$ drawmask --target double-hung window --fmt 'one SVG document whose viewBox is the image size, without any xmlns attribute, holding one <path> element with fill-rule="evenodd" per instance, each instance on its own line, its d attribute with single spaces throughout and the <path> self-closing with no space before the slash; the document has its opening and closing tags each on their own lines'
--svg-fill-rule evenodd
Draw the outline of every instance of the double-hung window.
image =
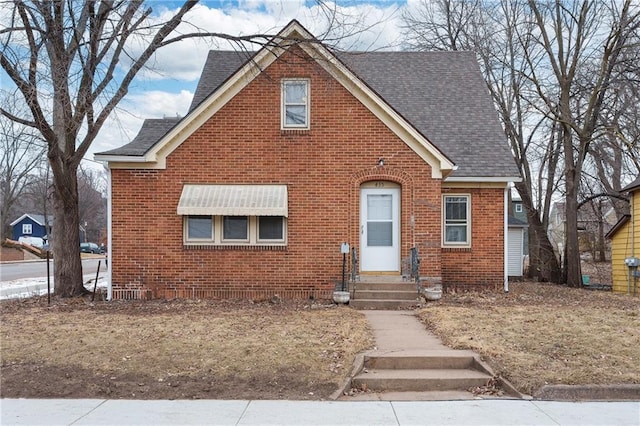
<svg viewBox="0 0 640 426">
<path fill-rule="evenodd" d="M 289 79 L 282 81 L 282 95 L 281 93 L 282 102 L 281 125 L 283 129 L 309 129 L 309 80 L 303 79 Z"/>
<path fill-rule="evenodd" d="M 32 224 L 23 224 L 22 227 L 22 234 L 25 235 L 31 235 L 32 233 Z"/>
<path fill-rule="evenodd" d="M 443 202 L 444 207 L 443 216 L 443 246 L 465 247 L 469 247 L 471 243 L 470 195 L 445 195 Z"/>
</svg>

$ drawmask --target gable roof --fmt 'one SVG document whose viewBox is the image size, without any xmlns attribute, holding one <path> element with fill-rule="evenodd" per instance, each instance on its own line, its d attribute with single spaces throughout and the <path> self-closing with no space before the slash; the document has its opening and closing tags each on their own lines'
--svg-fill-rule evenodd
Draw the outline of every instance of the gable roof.
<svg viewBox="0 0 640 426">
<path fill-rule="evenodd" d="M 29 218 L 38 224 L 42 226 L 45 226 L 45 221 L 46 223 L 45 216 L 43 215 L 37 214 L 25 213 L 17 219 L 10 223 L 10 226 L 14 226 L 22 221 L 26 218 L 28 217 Z M 54 218 L 53 215 L 47 215 L 48 220 L 50 227 L 53 223 Z"/>
<path fill-rule="evenodd" d="M 502 181 L 519 180 L 519 173 L 509 150 L 500 124 L 474 54 L 470 52 L 397 52 L 333 53 L 317 43 L 309 43 L 311 50 L 315 49 L 330 60 L 318 62 L 326 68 L 331 66 L 332 74 L 352 80 L 349 89 L 371 109 L 377 105 L 390 110 L 386 112 L 393 122 L 409 128 L 409 136 L 417 140 L 429 152 L 420 154 L 433 165 L 434 159 L 444 169 L 456 169 L 447 180 L 468 180 L 474 178 Z M 264 49 L 254 55 L 244 52 L 210 51 L 186 119 L 198 113 L 198 108 L 205 109 L 222 89 L 232 86 L 233 80 L 250 66 L 258 66 L 260 52 L 276 59 L 273 51 Z M 152 157 L 151 153 L 163 139 L 170 139 L 174 122 L 165 120 L 146 120 L 138 136 L 129 144 L 117 149 L 97 154 L 96 159 L 110 161 L 150 161 L 140 156 Z M 312 37 L 294 20 L 280 35 L 284 37 L 300 31 L 307 39 Z M 423 148 L 411 146 L 417 152 Z M 159 135 L 162 129 L 166 130 L 164 135 Z"/>
<path fill-rule="evenodd" d="M 622 229 L 625 224 L 630 221 L 631 217 L 632 216 L 628 214 L 624 214 L 617 222 L 605 235 L 606 238 L 611 239 L 612 239 L 619 230 Z"/>
</svg>

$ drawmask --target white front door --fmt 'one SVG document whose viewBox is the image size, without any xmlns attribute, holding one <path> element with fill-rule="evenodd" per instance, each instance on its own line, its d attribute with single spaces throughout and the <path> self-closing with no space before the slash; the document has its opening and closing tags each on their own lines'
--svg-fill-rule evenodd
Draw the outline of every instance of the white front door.
<svg viewBox="0 0 640 426">
<path fill-rule="evenodd" d="M 361 236 L 360 245 L 361 249 L 360 264 L 360 272 L 400 272 L 399 232 L 400 228 L 399 217 L 400 188 L 361 188 L 361 211 L 360 232 Z"/>
</svg>

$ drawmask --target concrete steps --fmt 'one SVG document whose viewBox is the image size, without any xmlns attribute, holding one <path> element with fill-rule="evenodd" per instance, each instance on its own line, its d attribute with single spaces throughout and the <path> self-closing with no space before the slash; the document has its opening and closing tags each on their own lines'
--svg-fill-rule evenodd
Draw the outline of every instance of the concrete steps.
<svg viewBox="0 0 640 426">
<path fill-rule="evenodd" d="M 381 276 L 377 277 L 367 277 L 365 280 L 357 282 L 351 292 L 350 306 L 356 309 L 368 309 L 383 310 L 400 309 L 414 307 L 421 304 L 421 299 L 417 291 L 415 283 L 402 281 L 400 277 L 390 277 Z"/>
<path fill-rule="evenodd" d="M 471 388 L 485 385 L 492 377 L 476 359 L 473 352 L 467 351 L 447 350 L 419 351 L 404 351 L 365 355 L 363 370 L 352 379 L 352 388 L 376 392 L 434 392 L 451 391 L 466 392 Z"/>
</svg>

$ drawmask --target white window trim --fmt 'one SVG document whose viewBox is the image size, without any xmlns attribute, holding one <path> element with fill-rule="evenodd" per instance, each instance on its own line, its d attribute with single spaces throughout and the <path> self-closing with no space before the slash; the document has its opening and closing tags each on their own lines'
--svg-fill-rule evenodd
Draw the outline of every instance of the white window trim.
<svg viewBox="0 0 640 426">
<path fill-rule="evenodd" d="M 259 218 L 255 216 L 256 228 L 256 239 L 257 243 L 262 244 L 284 244 L 286 241 L 287 230 L 286 225 L 287 222 L 285 218 L 281 216 L 277 216 L 282 220 L 282 239 L 260 239 L 259 234 L 260 236 L 259 229 Z M 266 216 L 261 216 L 264 217 Z"/>
<path fill-rule="evenodd" d="M 252 218 L 249 216 L 220 216 L 219 218 L 221 225 L 221 242 L 224 243 L 241 244 L 245 244 L 250 242 L 251 228 L 251 224 Z M 246 218 L 246 224 L 247 222 L 246 231 L 246 238 L 234 239 L 228 239 L 224 238 L 224 217 L 242 217 Z"/>
<path fill-rule="evenodd" d="M 311 106 L 310 97 L 310 80 L 302 78 L 290 78 L 281 80 L 281 130 L 310 130 L 310 104 Z M 297 82 L 306 82 L 306 101 L 304 105 L 306 106 L 306 111 L 305 124 L 286 124 L 286 98 L 285 87 L 287 83 L 295 83 Z M 289 104 L 292 105 L 303 105 L 301 104 Z"/>
<path fill-rule="evenodd" d="M 191 216 L 203 216 L 201 215 L 183 215 L 183 245 L 188 246 L 281 246 L 287 246 L 287 217 L 279 216 L 283 221 L 283 239 L 277 240 L 263 239 L 259 239 L 258 226 L 258 216 L 246 216 L 248 219 L 248 238 L 244 240 L 232 239 L 223 239 L 223 216 L 212 216 L 213 236 L 213 240 L 205 239 L 188 239 L 188 218 Z"/>
<path fill-rule="evenodd" d="M 189 217 L 204 216 L 207 215 L 189 215 L 183 217 L 183 238 L 185 244 L 212 244 L 215 240 L 215 234 L 218 228 L 215 223 L 215 219 L 211 221 L 212 228 L 212 239 L 204 238 L 189 238 L 188 233 L 188 221 Z"/>
<path fill-rule="evenodd" d="M 32 235 L 33 231 L 33 225 L 31 224 L 23 224 L 22 227 L 22 234 L 27 235 Z"/>
<path fill-rule="evenodd" d="M 465 193 L 450 193 L 442 196 L 442 217 L 441 240 L 441 244 L 443 248 L 470 248 L 471 246 L 472 225 L 471 208 L 471 203 L 472 199 L 471 194 Z M 467 231 L 467 241 L 463 242 L 446 242 L 446 201 L 448 197 L 463 197 L 467 199 L 466 208 L 467 206 L 467 217 L 466 221 Z"/>
<path fill-rule="evenodd" d="M 516 213 L 522 213 L 523 209 L 523 207 L 521 203 L 516 203 L 514 209 Z"/>
</svg>

